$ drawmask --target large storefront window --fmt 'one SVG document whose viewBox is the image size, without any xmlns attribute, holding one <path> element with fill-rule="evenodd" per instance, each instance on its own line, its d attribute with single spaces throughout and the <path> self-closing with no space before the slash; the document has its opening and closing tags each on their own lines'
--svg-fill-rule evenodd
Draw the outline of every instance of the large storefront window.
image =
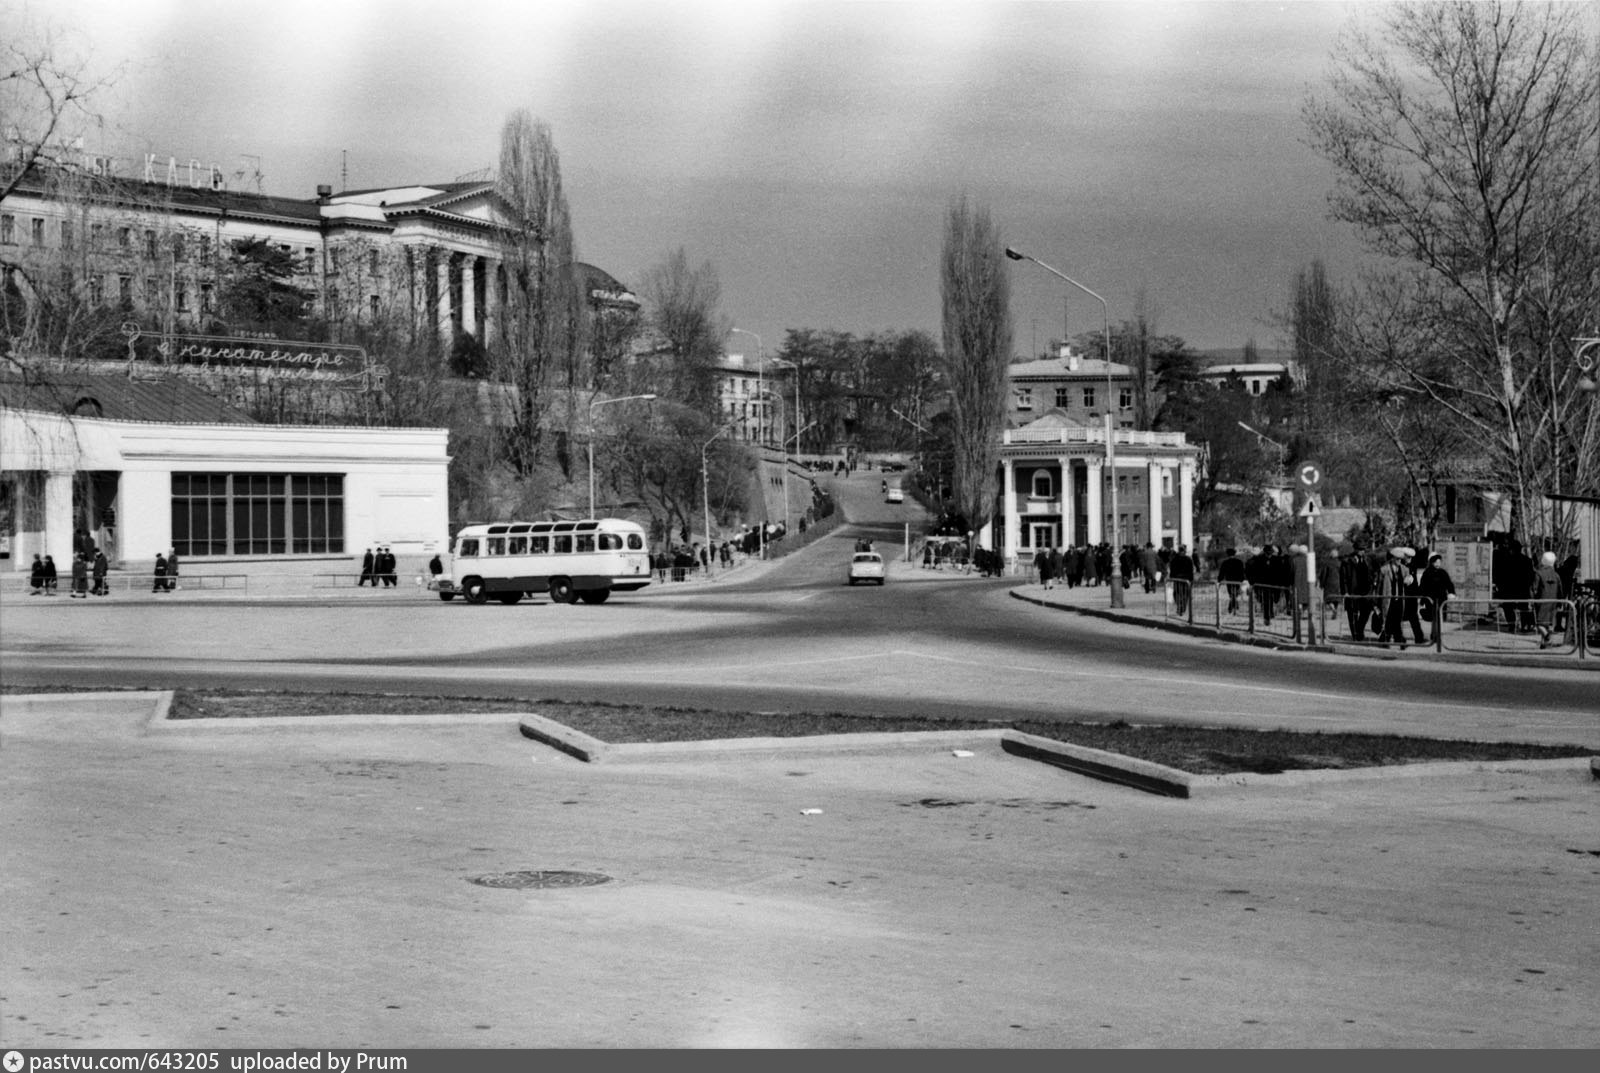
<svg viewBox="0 0 1600 1073">
<path fill-rule="evenodd" d="M 171 503 L 173 546 L 180 556 L 237 555 L 339 554 L 344 552 L 342 474 L 291 475 L 258 473 L 213 474 L 197 473 L 173 473 Z"/>
</svg>

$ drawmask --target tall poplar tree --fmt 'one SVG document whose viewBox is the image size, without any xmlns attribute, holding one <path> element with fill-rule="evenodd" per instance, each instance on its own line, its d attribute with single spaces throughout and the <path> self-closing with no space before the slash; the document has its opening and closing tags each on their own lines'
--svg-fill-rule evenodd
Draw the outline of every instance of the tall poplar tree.
<svg viewBox="0 0 1600 1073">
<path fill-rule="evenodd" d="M 992 514 L 997 487 L 996 470 L 1003 426 L 1012 336 L 1009 306 L 1009 279 L 1000 238 L 986 207 L 971 206 L 964 195 L 950 207 L 945 224 L 941 266 L 944 360 L 951 401 L 953 463 L 952 494 L 956 507 L 973 530 L 983 526 Z"/>
</svg>

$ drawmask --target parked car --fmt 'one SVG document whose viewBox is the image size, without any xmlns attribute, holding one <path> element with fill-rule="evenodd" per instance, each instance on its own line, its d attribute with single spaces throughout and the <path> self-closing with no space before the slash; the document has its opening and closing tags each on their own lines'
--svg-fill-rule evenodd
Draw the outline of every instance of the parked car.
<svg viewBox="0 0 1600 1073">
<path fill-rule="evenodd" d="M 887 488 L 886 495 L 886 502 L 892 504 L 900 504 L 904 502 L 904 495 L 903 491 L 899 486 Z"/>
<path fill-rule="evenodd" d="M 886 579 L 886 567 L 882 556 L 875 552 L 855 552 L 848 567 L 847 578 L 848 584 L 853 586 L 859 581 L 875 582 L 880 586 L 884 584 Z"/>
</svg>

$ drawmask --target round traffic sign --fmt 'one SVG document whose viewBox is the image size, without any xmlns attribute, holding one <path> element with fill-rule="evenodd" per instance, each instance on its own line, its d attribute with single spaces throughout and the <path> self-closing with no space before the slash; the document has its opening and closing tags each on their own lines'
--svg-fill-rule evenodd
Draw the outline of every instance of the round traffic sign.
<svg viewBox="0 0 1600 1073">
<path fill-rule="evenodd" d="M 1315 488 L 1319 485 L 1322 478 L 1322 469 L 1319 463 L 1308 461 L 1300 465 L 1297 472 L 1300 483 L 1308 488 Z"/>
</svg>

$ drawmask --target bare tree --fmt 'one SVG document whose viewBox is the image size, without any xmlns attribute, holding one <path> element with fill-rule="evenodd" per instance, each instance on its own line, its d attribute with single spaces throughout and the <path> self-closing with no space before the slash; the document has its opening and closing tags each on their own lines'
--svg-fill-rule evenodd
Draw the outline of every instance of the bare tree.
<svg viewBox="0 0 1600 1073">
<path fill-rule="evenodd" d="M 0 31 L 0 130 L 6 144 L 6 157 L 0 169 L 0 199 L 4 199 L 33 168 L 78 164 L 86 131 L 102 124 L 93 108 L 94 97 L 112 83 L 114 76 L 96 76 L 87 57 L 76 48 L 71 34 L 52 24 L 34 22 L 12 13 Z"/>
<path fill-rule="evenodd" d="M 716 365 L 728 327 L 717 311 L 721 287 L 715 268 L 709 261 L 691 268 L 685 249 L 680 248 L 646 273 L 641 288 L 649 326 L 664 347 L 657 362 L 655 389 L 709 415 L 716 402 Z"/>
<path fill-rule="evenodd" d="M 943 319 L 943 350 L 953 418 L 953 461 L 952 494 L 956 507 L 974 530 L 982 526 L 991 515 L 997 482 L 998 445 L 1003 426 L 1012 336 L 1009 308 L 1009 284 L 1001 240 L 986 208 L 971 206 L 964 195 L 950 208 L 946 221 L 941 262 L 941 288 Z"/>
<path fill-rule="evenodd" d="M 499 233 L 505 275 L 505 299 L 499 306 L 501 330 L 491 363 L 496 377 L 512 387 L 515 397 L 508 437 L 508 457 L 516 472 L 527 475 L 544 459 L 551 390 L 557 373 L 568 366 L 570 353 L 581 344 L 575 333 L 578 297 L 574 282 L 572 229 L 561 177 L 559 157 L 549 127 L 524 110 L 517 110 L 502 127 L 497 190 L 511 218 Z"/>
<path fill-rule="evenodd" d="M 1513 499 L 1513 528 L 1525 541 L 1538 494 L 1556 485 L 1558 447 L 1574 428 L 1593 427 L 1595 399 L 1572 390 L 1577 376 L 1572 339 L 1583 334 L 1596 303 L 1597 132 L 1595 59 L 1576 5 L 1532 5 L 1492 2 L 1384 6 L 1382 42 L 1354 28 L 1341 43 L 1329 97 L 1309 100 L 1304 111 L 1313 144 L 1336 168 L 1333 217 L 1354 225 L 1371 249 L 1396 266 L 1393 297 L 1410 301 L 1407 320 L 1425 330 L 1411 348 L 1375 348 L 1347 355 L 1367 382 L 1417 396 L 1453 414 Z M 1567 491 L 1594 491 L 1600 472 L 1592 453 L 1562 463 L 1575 465 Z"/>
</svg>

